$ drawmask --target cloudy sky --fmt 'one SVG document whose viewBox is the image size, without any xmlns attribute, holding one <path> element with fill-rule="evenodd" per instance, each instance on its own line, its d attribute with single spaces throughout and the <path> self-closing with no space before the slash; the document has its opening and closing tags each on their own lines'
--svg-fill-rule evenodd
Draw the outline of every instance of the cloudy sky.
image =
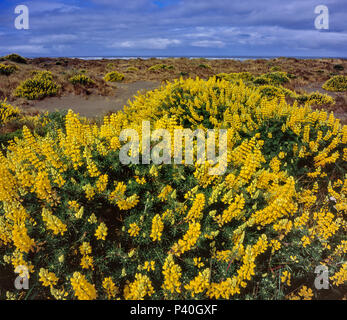
<svg viewBox="0 0 347 320">
<path fill-rule="evenodd" d="M 0 0 L 0 55 L 16 52 L 25 56 L 203 56 L 318 56 L 347 57 L 347 0 L 168 0 L 37 0 L 28 1 Z M 16 18 L 15 7 L 23 4 L 29 8 L 29 30 L 16 30 L 14 23 Z M 316 18 L 315 7 L 323 4 L 329 8 L 329 30 L 317 30 L 314 23 Z"/>
</svg>

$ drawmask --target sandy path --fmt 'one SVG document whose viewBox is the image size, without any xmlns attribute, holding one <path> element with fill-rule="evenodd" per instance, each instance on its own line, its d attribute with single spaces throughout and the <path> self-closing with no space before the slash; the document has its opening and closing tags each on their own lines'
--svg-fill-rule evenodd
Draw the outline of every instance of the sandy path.
<svg viewBox="0 0 347 320">
<path fill-rule="evenodd" d="M 119 83 L 115 84 L 114 96 L 107 97 L 98 95 L 80 96 L 72 94 L 60 97 L 51 97 L 34 103 L 29 107 L 42 111 L 51 111 L 72 109 L 74 112 L 78 113 L 82 116 L 90 117 L 99 116 L 110 111 L 116 111 L 122 109 L 129 99 L 133 98 L 137 94 L 138 90 L 142 92 L 152 90 L 160 86 L 160 82 L 144 81 L 138 81 L 131 83 Z"/>
</svg>

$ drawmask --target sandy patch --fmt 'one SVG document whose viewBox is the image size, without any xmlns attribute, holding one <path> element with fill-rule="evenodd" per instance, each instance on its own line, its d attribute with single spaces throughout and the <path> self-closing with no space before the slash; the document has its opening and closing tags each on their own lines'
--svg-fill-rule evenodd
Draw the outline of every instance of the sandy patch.
<svg viewBox="0 0 347 320">
<path fill-rule="evenodd" d="M 143 92 L 154 89 L 160 86 L 160 82 L 144 81 L 139 81 L 131 83 L 119 83 L 115 84 L 115 92 L 114 96 L 109 96 L 107 97 L 99 95 L 82 96 L 70 94 L 60 97 L 55 97 L 47 98 L 41 101 L 37 101 L 30 105 L 30 108 L 36 109 L 42 111 L 52 111 L 72 109 L 75 112 L 80 114 L 81 116 L 92 117 L 103 115 L 109 111 L 116 111 L 122 109 L 129 99 L 131 99 L 139 92 L 137 91 Z"/>
</svg>

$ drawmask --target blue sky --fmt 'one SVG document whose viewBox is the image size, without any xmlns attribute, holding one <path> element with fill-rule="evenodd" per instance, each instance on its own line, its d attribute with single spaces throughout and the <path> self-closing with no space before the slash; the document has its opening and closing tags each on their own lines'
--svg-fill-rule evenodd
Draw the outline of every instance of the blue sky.
<svg viewBox="0 0 347 320">
<path fill-rule="evenodd" d="M 36 0 L 28 1 L 0 0 L 0 55 L 16 52 L 25 56 L 211 56 L 318 56 L 347 57 L 347 0 L 242 0 L 71 0 L 54 0 L 50 1 Z M 27 5 L 30 13 L 30 30 L 17 30 L 14 26 L 15 15 L 14 8 L 21 4 Z M 315 30 L 314 21 L 317 16 L 314 12 L 315 7 L 321 4 L 327 5 L 330 13 L 330 30 Z"/>
</svg>

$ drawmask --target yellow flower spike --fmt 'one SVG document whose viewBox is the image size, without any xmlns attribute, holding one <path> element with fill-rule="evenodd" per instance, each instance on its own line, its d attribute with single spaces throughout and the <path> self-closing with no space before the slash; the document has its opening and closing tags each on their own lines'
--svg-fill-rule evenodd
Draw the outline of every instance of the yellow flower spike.
<svg viewBox="0 0 347 320">
<path fill-rule="evenodd" d="M 97 229 L 96 228 L 95 237 L 99 240 L 106 240 L 107 233 L 108 229 L 104 222 L 100 223 Z"/>
</svg>

